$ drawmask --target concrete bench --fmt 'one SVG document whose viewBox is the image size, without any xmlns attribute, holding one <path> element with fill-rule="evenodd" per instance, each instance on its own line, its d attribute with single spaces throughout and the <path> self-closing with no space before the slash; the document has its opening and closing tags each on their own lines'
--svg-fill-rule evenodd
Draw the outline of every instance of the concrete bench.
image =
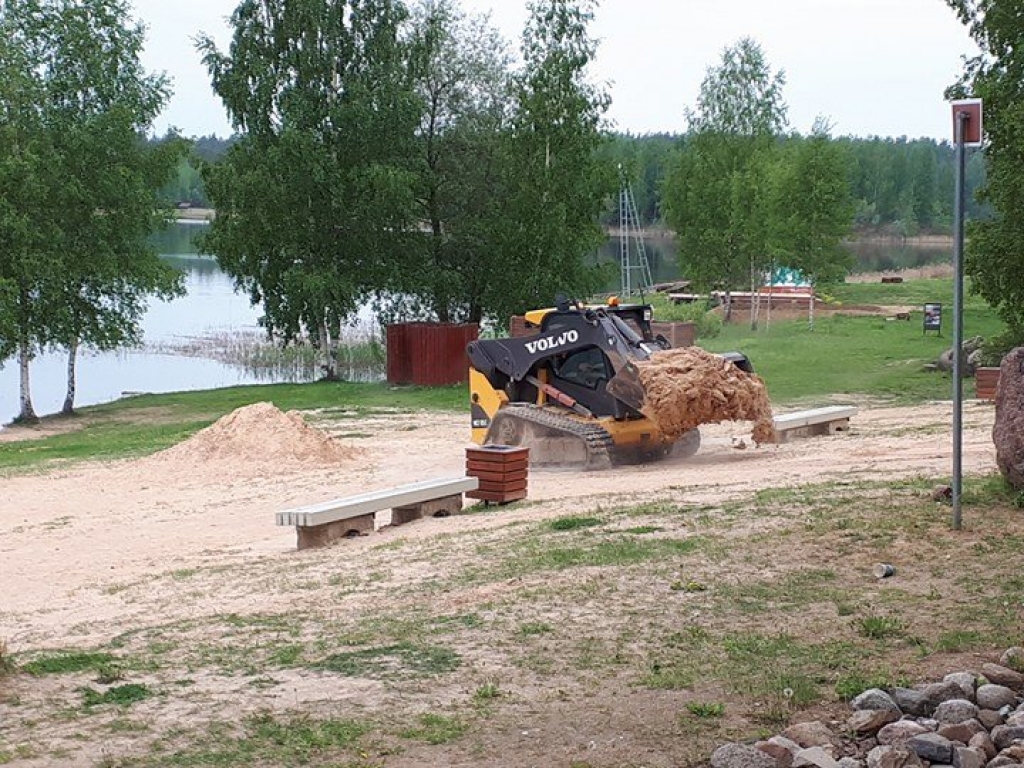
<svg viewBox="0 0 1024 768">
<path fill-rule="evenodd" d="M 775 443 L 783 443 L 794 437 L 802 437 L 816 435 L 830 435 L 848 430 L 850 418 L 859 411 L 856 406 L 830 406 L 774 416 Z"/>
<path fill-rule="evenodd" d="M 371 533 L 376 529 L 376 512 L 388 509 L 392 510 L 391 525 L 399 525 L 426 516 L 440 517 L 459 513 L 462 509 L 462 492 L 476 490 L 479 480 L 475 477 L 452 478 L 429 480 L 393 488 L 340 498 L 318 504 L 286 510 L 276 514 L 277 525 L 294 525 L 297 533 L 298 550 L 323 546 L 340 538 Z"/>
</svg>

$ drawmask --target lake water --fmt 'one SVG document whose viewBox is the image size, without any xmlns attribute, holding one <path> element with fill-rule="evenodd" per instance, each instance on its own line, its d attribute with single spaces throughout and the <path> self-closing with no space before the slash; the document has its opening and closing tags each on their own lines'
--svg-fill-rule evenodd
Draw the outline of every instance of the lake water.
<svg viewBox="0 0 1024 768">
<path fill-rule="evenodd" d="M 184 272 L 187 295 L 168 302 L 152 301 L 143 321 L 144 348 L 111 353 L 83 352 L 79 355 L 76 404 L 82 406 L 110 401 L 129 393 L 178 391 L 311 378 L 314 373 L 291 370 L 252 370 L 244 366 L 173 352 L 193 342 L 243 334 L 254 335 L 262 333 L 257 322 L 261 311 L 250 306 L 247 296 L 236 293 L 233 282 L 219 268 L 214 259 L 196 255 L 195 236 L 203 225 L 178 223 L 159 236 L 158 251 Z M 901 247 L 875 243 L 854 246 L 860 272 L 910 267 L 952 260 L 949 248 Z M 45 353 L 34 360 L 30 369 L 33 403 L 39 416 L 59 412 L 65 394 L 66 360 L 65 353 Z M 655 283 L 680 279 L 675 242 L 668 238 L 647 238 L 644 243 Z M 10 421 L 18 413 L 19 369 L 15 358 L 0 366 L 0 424 Z M 598 256 L 599 260 L 617 265 L 620 245 L 613 238 Z M 619 270 L 613 267 L 609 269 L 609 291 L 615 291 L 619 283 Z"/>
<path fill-rule="evenodd" d="M 177 224 L 159 237 L 159 248 L 171 262 L 184 271 L 187 295 L 168 302 L 152 301 L 143 321 L 144 341 L 147 346 L 177 346 L 186 340 L 242 331 L 259 332 L 258 319 L 260 312 L 250 306 L 248 298 L 235 292 L 232 280 L 222 272 L 212 258 L 197 256 L 193 238 L 200 228 L 196 225 Z M 111 353 L 92 353 L 85 350 L 79 355 L 76 404 L 81 406 L 111 401 L 131 392 L 162 392 L 230 386 L 265 381 L 260 375 L 241 367 L 198 357 L 159 353 L 143 349 Z M 31 390 L 36 412 L 41 415 L 59 412 L 65 395 L 67 357 L 65 353 L 47 353 L 36 358 L 31 365 Z M 9 422 L 19 411 L 19 366 L 13 357 L 0 367 L 0 423 Z"/>
</svg>

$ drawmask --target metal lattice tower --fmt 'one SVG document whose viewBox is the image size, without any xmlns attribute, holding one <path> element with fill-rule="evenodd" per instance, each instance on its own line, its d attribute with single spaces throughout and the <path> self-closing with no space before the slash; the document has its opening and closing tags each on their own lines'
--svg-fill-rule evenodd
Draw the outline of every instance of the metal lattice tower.
<svg viewBox="0 0 1024 768">
<path fill-rule="evenodd" d="M 634 198 L 631 189 L 620 166 L 621 181 L 619 203 L 620 251 L 621 294 L 626 297 L 636 293 L 642 294 L 651 290 L 653 281 Z M 636 252 L 634 259 L 631 240 Z"/>
</svg>

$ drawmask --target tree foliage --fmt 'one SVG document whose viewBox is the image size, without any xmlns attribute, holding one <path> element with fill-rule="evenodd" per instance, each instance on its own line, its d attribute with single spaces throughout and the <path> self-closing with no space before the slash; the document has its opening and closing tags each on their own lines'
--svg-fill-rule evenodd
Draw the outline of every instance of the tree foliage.
<svg viewBox="0 0 1024 768">
<path fill-rule="evenodd" d="M 841 280 L 849 270 L 852 258 L 839 244 L 849 232 L 853 216 L 853 204 L 848 181 L 849 163 L 844 145 L 831 141 L 824 124 L 819 123 L 810 137 L 789 139 L 779 150 L 772 189 L 769 193 L 769 251 L 773 263 L 800 270 L 814 285 Z"/>
<path fill-rule="evenodd" d="M 501 158 L 511 113 L 511 58 L 504 40 L 484 16 L 466 16 L 454 0 L 424 0 L 413 17 L 413 57 L 417 89 L 422 107 L 417 139 L 420 173 L 417 200 L 424 236 L 419 241 L 419 268 L 407 271 L 405 284 L 396 286 L 402 295 L 420 298 L 428 312 L 442 322 L 466 320 L 479 323 L 484 314 L 488 281 L 501 274 L 494 241 L 495 223 L 502 206 Z"/>
<path fill-rule="evenodd" d="M 954 95 L 973 95 L 983 99 L 985 113 L 987 180 L 978 197 L 991 207 L 993 216 L 969 222 L 969 239 L 964 268 L 972 280 L 972 287 L 997 309 L 1008 325 L 1014 344 L 1024 341 L 1024 217 L 1024 159 L 1021 154 L 1024 138 L 1024 24 L 1017 4 L 992 0 L 946 0 L 966 25 L 982 53 L 969 63 L 965 77 L 951 90 Z"/>
<path fill-rule="evenodd" d="M 559 291 L 574 296 L 590 296 L 602 282 L 598 268 L 586 266 L 585 258 L 604 238 L 597 221 L 605 201 L 616 188 L 615 169 L 600 166 L 596 152 L 603 142 L 601 122 L 608 103 L 606 94 L 588 81 L 588 67 L 597 49 L 588 32 L 595 4 L 589 0 L 537 0 L 529 4 L 530 14 L 523 37 L 523 69 L 515 84 L 514 116 L 503 162 L 505 196 L 498 247 L 505 279 L 490 274 L 485 301 L 490 314 L 502 320 L 532 307 L 549 305 Z"/>
<path fill-rule="evenodd" d="M 778 134 L 785 125 L 786 106 L 782 100 L 783 73 L 773 73 L 759 45 L 747 38 L 724 51 L 720 65 L 709 69 L 700 89 L 697 110 L 688 114 L 693 135 L 686 141 L 674 166 L 670 169 L 665 188 L 666 220 L 680 238 L 680 261 L 684 274 L 701 287 L 729 290 L 753 282 L 769 263 L 767 194 L 772 155 Z"/>
<path fill-rule="evenodd" d="M 416 177 L 412 163 L 414 136 L 420 113 L 409 69 L 408 48 L 400 33 L 407 14 L 403 5 L 392 0 L 242 0 L 232 17 L 233 38 L 229 52 L 220 52 L 208 37 L 198 43 L 215 88 L 240 136 L 220 164 L 211 167 L 206 178 L 207 192 L 218 213 L 203 247 L 217 255 L 224 269 L 262 305 L 268 331 L 287 340 L 308 334 L 319 338 L 326 375 L 333 376 L 333 333 L 373 290 L 393 283 L 411 243 Z"/>
<path fill-rule="evenodd" d="M 772 72 L 761 47 L 751 38 L 742 38 L 736 45 L 725 49 L 718 66 L 709 68 L 701 86 L 696 109 L 686 112 L 691 131 L 698 133 L 716 133 L 739 137 L 772 136 L 780 134 L 787 126 L 787 108 L 782 95 L 785 79 L 784 72 Z"/>
</svg>

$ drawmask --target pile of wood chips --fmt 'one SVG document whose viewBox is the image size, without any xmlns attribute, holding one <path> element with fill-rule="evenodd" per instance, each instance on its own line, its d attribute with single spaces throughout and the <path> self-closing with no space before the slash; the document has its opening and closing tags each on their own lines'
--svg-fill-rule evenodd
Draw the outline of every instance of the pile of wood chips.
<svg viewBox="0 0 1024 768">
<path fill-rule="evenodd" d="M 669 440 L 675 440 L 699 425 L 729 421 L 753 421 L 752 439 L 758 443 L 772 442 L 774 438 L 772 409 L 764 383 L 758 376 L 743 371 L 724 358 L 695 347 L 687 347 L 656 352 L 649 360 L 636 362 L 640 380 L 646 390 L 642 412 L 654 421 Z"/>
</svg>

